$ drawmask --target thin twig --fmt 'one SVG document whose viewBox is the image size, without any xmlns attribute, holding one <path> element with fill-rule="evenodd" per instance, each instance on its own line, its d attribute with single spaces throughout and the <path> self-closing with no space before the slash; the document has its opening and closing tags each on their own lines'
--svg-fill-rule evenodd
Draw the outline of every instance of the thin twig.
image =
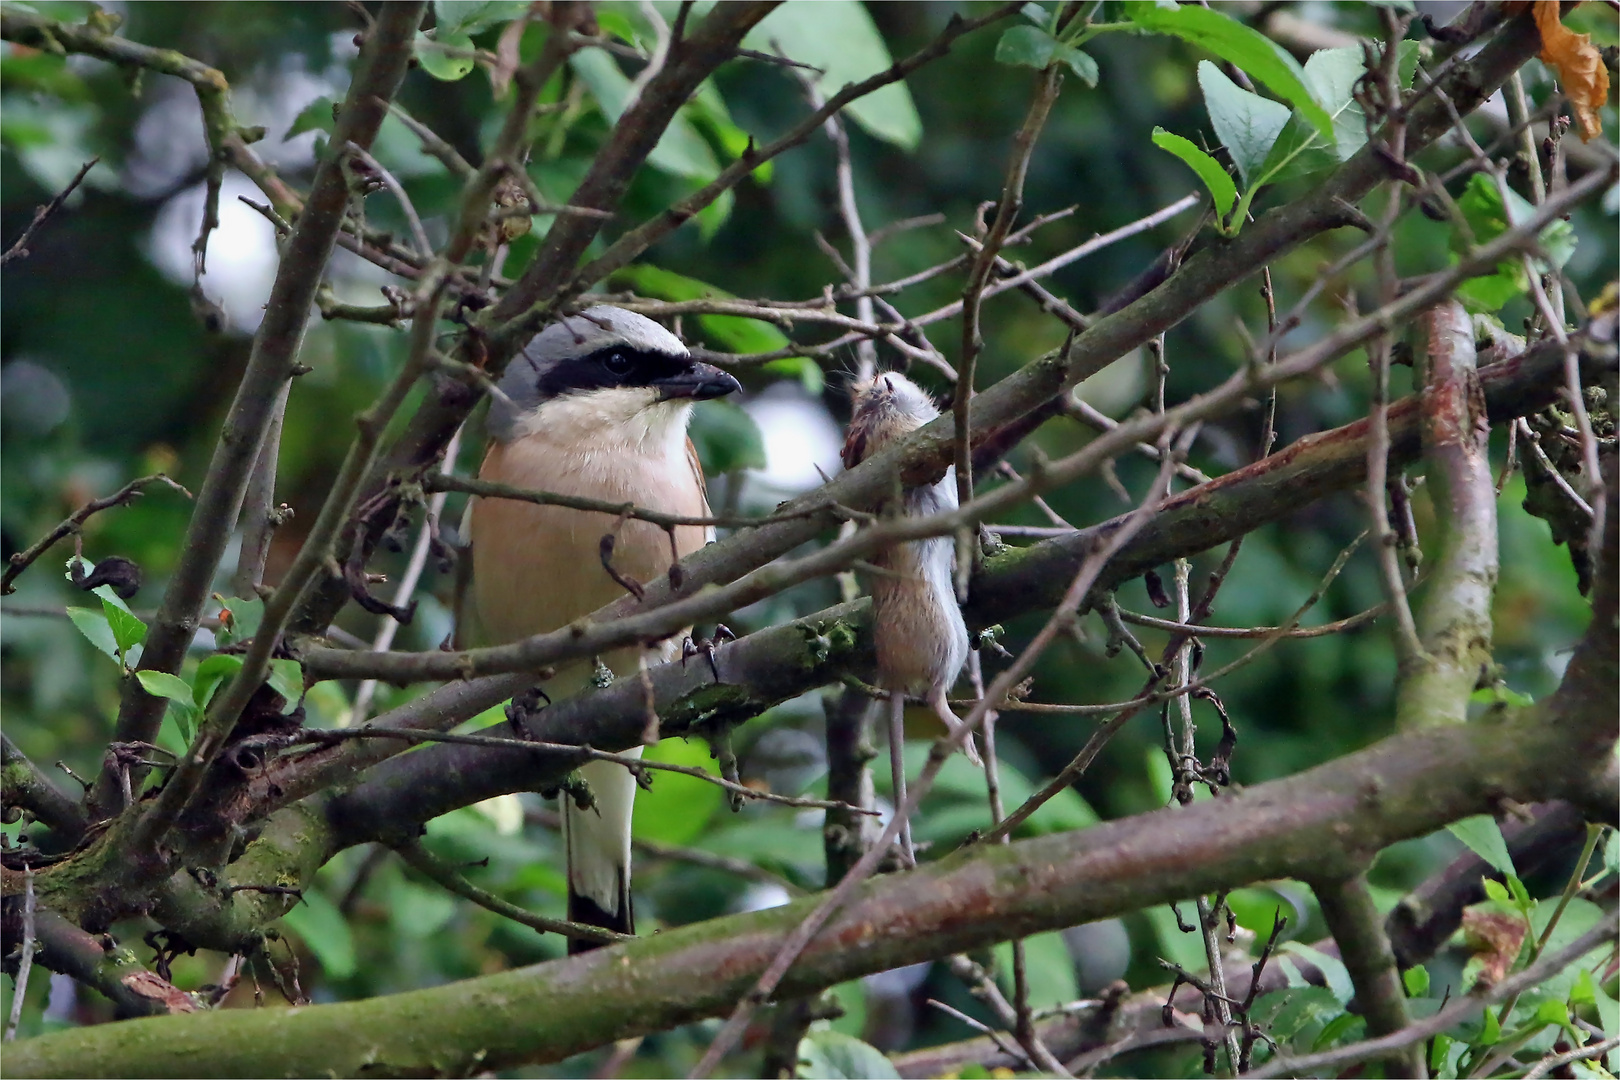
<svg viewBox="0 0 1620 1080">
<path fill-rule="evenodd" d="M 424 259 L 432 257 L 433 249 L 422 223 L 412 202 L 402 183 L 371 154 L 351 141 L 345 145 L 345 150 L 371 169 L 394 196 L 406 218 L 419 255 Z"/>
<path fill-rule="evenodd" d="M 14 260 L 28 257 L 32 253 L 28 246 L 36 232 L 48 219 L 62 208 L 66 200 L 85 178 L 88 173 L 100 160 L 99 155 L 85 163 L 67 185 L 47 203 L 36 208 L 32 220 L 20 237 L 0 256 L 0 267 Z"/>
<path fill-rule="evenodd" d="M 1540 1060 L 1525 1074 L 1522 1080 L 1537 1080 L 1550 1074 L 1555 1070 L 1579 1061 L 1600 1057 L 1615 1049 L 1620 1047 L 1620 1037 L 1613 1037 L 1560 1054 L 1549 1055 Z"/>
<path fill-rule="evenodd" d="M 449 891 L 493 912 L 540 932 L 556 933 L 569 938 L 603 944 L 633 940 L 633 936 L 621 934 L 598 927 L 540 915 L 516 905 L 472 884 L 449 864 L 425 849 L 418 840 L 395 846 L 396 852 L 411 866 Z"/>
<path fill-rule="evenodd" d="M 1383 1057 L 1426 1040 L 1476 1016 L 1481 1006 L 1489 1006 L 1540 984 L 1592 950 L 1614 940 L 1618 929 L 1606 921 L 1556 953 L 1546 955 L 1516 975 L 1503 980 L 1480 995 L 1465 995 L 1423 1021 L 1414 1022 L 1396 1033 L 1315 1054 L 1292 1057 L 1280 1056 L 1246 1075 L 1256 1079 L 1293 1075 L 1325 1075 L 1337 1073 L 1345 1066 L 1374 1058 Z"/>
<path fill-rule="evenodd" d="M 898 806 L 877 842 L 784 941 L 770 965 L 736 1007 L 690 1075 L 697 1078 L 706 1077 L 740 1037 L 757 1005 L 768 999 L 799 955 L 835 911 L 842 907 L 857 886 L 874 871 L 901 828 L 927 794 L 948 757 L 972 734 L 988 711 L 1002 703 L 1060 631 L 1069 624 L 1100 570 L 1116 550 L 1140 529 L 1163 496 L 1165 470 L 1162 466 L 1159 484 L 1137 511 L 1082 563 L 1056 611 L 1019 657 L 997 677 L 983 700 L 952 734 L 935 742 L 923 770 L 902 806 Z"/>
<path fill-rule="evenodd" d="M 109 508 L 127 504 L 140 496 L 145 487 L 153 483 L 162 483 L 191 499 L 191 494 L 187 489 L 164 474 L 158 473 L 133 480 L 109 496 L 87 502 L 38 541 L 25 550 L 11 555 L 4 573 L 0 577 L 0 594 L 9 595 L 15 591 L 13 583 L 17 577 L 59 540 L 78 531 L 85 522 L 96 513 Z"/>
<path fill-rule="evenodd" d="M 24 895 L 21 952 L 14 980 L 13 1001 L 4 1035 L 4 1041 L 9 1042 L 15 1040 L 25 1000 L 29 977 L 37 944 L 35 933 L 36 898 L 33 879 L 35 870 L 30 866 L 24 866 Z"/>
<path fill-rule="evenodd" d="M 614 762 L 623 766 L 645 784 L 651 784 L 645 770 L 673 772 L 703 780 L 741 797 L 801 808 L 838 810 L 877 816 L 877 811 L 858 808 L 836 801 L 792 797 L 755 789 L 714 775 L 699 767 L 657 761 L 596 749 L 587 745 L 555 743 L 524 739 L 371 726 L 358 728 L 308 731 L 303 740 L 317 744 L 363 738 L 393 739 L 413 743 L 437 742 L 520 750 L 536 753 L 565 755 L 582 759 Z"/>
</svg>

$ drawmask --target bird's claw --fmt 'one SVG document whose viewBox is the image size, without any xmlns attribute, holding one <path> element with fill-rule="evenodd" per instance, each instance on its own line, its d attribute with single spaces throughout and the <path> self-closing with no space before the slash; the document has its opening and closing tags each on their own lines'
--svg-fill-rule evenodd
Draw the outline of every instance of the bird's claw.
<svg viewBox="0 0 1620 1080">
<path fill-rule="evenodd" d="M 690 635 L 682 642 L 682 665 L 684 669 L 689 658 L 700 654 L 705 656 L 716 684 L 721 682 L 716 661 L 716 651 L 719 644 L 736 639 L 736 635 L 724 624 L 717 624 L 714 636 L 707 638 Z"/>
</svg>

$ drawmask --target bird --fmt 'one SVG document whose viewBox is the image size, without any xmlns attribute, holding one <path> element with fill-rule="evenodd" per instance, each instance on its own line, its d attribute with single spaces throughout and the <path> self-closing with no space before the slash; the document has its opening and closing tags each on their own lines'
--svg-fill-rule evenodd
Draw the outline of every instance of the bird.
<svg viewBox="0 0 1620 1080">
<path fill-rule="evenodd" d="M 873 555 L 870 583 L 879 685 L 888 692 L 891 769 L 896 807 L 903 805 L 906 797 L 903 757 L 904 702 L 907 693 L 920 695 L 953 734 L 962 724 L 947 705 L 946 692 L 954 684 L 967 658 L 970 639 L 954 590 L 955 547 L 952 535 L 944 535 L 896 544 Z M 843 465 L 850 469 L 894 441 L 938 418 L 941 413 L 928 393 L 902 374 L 888 371 L 855 385 L 851 419 L 842 452 Z M 958 501 L 953 467 L 939 481 L 903 490 L 900 511 L 905 516 L 927 516 L 956 510 Z M 915 863 L 908 822 L 899 835 L 906 862 Z M 962 745 L 973 764 L 982 764 L 970 738 Z"/>
<path fill-rule="evenodd" d="M 694 403 L 740 391 L 738 380 L 718 367 L 695 360 L 680 339 L 656 322 L 621 308 L 599 304 L 545 326 L 509 363 L 492 397 L 486 428 L 490 439 L 478 478 L 527 489 L 550 491 L 691 517 L 709 516 L 702 468 L 687 431 Z M 600 513 L 498 498 L 476 498 L 470 507 L 471 585 L 467 639 L 496 645 L 561 628 L 623 595 L 625 588 L 605 567 L 606 550 L 619 576 L 642 584 L 668 572 L 673 562 L 715 539 L 712 525 L 678 525 L 671 534 L 645 520 L 621 519 L 611 548 L 602 541 L 615 527 Z M 637 781 L 622 764 L 594 760 L 578 770 L 591 788 L 596 806 L 582 810 L 566 794 L 562 800 L 570 920 L 625 934 L 635 933 L 631 888 L 631 817 Z M 590 683 L 595 665 L 581 660 L 563 667 L 545 685 L 549 697 L 573 694 Z M 638 649 L 630 646 L 597 658 L 620 677 L 638 671 Z M 678 636 L 650 648 L 658 663 L 679 656 Z M 571 938 L 569 952 L 582 952 L 592 944 Z"/>
</svg>

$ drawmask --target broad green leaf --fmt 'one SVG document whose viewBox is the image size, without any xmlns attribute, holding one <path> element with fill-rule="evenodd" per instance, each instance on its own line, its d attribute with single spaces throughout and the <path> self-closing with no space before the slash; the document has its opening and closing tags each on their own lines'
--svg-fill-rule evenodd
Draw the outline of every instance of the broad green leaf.
<svg viewBox="0 0 1620 1080">
<path fill-rule="evenodd" d="M 335 980 L 348 979 L 357 971 L 355 946 L 348 923 L 333 903 L 314 888 L 306 887 L 303 899 L 283 916 L 282 922 L 302 939 L 321 964 L 326 975 Z"/>
<path fill-rule="evenodd" d="M 111 658 L 118 660 L 120 650 L 112 629 L 104 612 L 87 608 L 67 607 L 67 615 L 75 626 L 93 646 Z"/>
<path fill-rule="evenodd" d="M 1502 882 L 1486 877 L 1482 882 L 1487 898 L 1492 901 L 1512 905 L 1512 898 L 1507 888 Z"/>
<path fill-rule="evenodd" d="M 290 140 L 306 132 L 319 131 L 331 134 L 335 128 L 335 121 L 333 115 L 333 100 L 329 97 L 323 96 L 317 98 L 298 113 L 283 138 Z"/>
<path fill-rule="evenodd" d="M 1003 64 L 1043 69 L 1051 62 L 1054 50 L 1058 44 L 1057 40 L 1041 26 L 1020 25 L 1009 28 L 1003 33 L 998 41 L 994 56 L 996 61 Z"/>
<path fill-rule="evenodd" d="M 1070 45 L 1059 43 L 1054 50 L 1054 57 L 1065 64 L 1075 75 L 1089 87 L 1095 87 L 1099 80 L 1100 72 L 1095 60 L 1088 54 Z"/>
<path fill-rule="evenodd" d="M 640 39 L 635 27 L 629 18 L 620 12 L 609 10 L 603 7 L 596 7 L 594 13 L 599 29 L 606 33 L 632 45 L 639 45 Z"/>
<path fill-rule="evenodd" d="M 878 1049 L 860 1040 L 830 1029 L 811 1031 L 800 1041 L 798 1051 L 799 1064 L 798 1075 L 806 1080 L 880 1080 L 899 1076 L 892 1062 Z"/>
<path fill-rule="evenodd" d="M 825 388 L 825 375 L 819 364 L 809 357 L 785 357 L 768 362 L 761 368 L 770 374 L 799 379 L 807 394 L 813 397 L 819 397 Z"/>
<path fill-rule="evenodd" d="M 102 600 L 103 610 L 121 653 L 127 655 L 132 648 L 143 643 L 147 630 L 146 624 L 130 612 L 127 606 L 112 590 L 110 586 L 99 586 L 93 591 Z"/>
<path fill-rule="evenodd" d="M 1408 996 L 1414 998 L 1426 996 L 1430 986 L 1430 976 L 1426 968 L 1420 964 L 1406 970 L 1403 975 L 1403 981 Z"/>
<path fill-rule="evenodd" d="M 1507 188 L 1507 206 L 1503 206 L 1502 191 L 1494 179 L 1482 173 L 1474 173 L 1457 203 L 1477 242 L 1484 245 L 1512 227 L 1524 223 L 1534 216 L 1534 207 L 1511 189 Z M 1577 240 L 1573 227 L 1568 221 L 1556 220 L 1543 229 L 1538 238 L 1539 243 L 1554 268 L 1562 268 L 1573 254 Z M 1453 249 L 1465 254 L 1466 237 L 1453 236 Z"/>
<path fill-rule="evenodd" d="M 527 0 L 434 0 L 433 6 L 436 18 L 436 33 L 443 35 L 468 35 L 475 34 L 498 23 L 504 23 L 521 16 L 529 5 Z"/>
<path fill-rule="evenodd" d="M 455 914 L 456 899 L 436 885 L 421 885 L 402 877 L 393 882 L 386 895 L 386 901 L 392 926 L 400 936 L 413 941 L 425 940 L 442 930 Z"/>
<path fill-rule="evenodd" d="M 719 166 L 709 146 L 683 112 L 676 114 L 648 158 L 650 163 L 664 172 L 705 182 L 719 175 Z M 570 65 L 583 82 L 610 123 L 616 123 L 628 103 L 631 81 L 619 68 L 617 62 L 602 48 L 587 48 L 574 52 L 569 59 Z"/>
<path fill-rule="evenodd" d="M 190 705 L 193 700 L 193 688 L 181 678 L 165 672 L 144 670 L 135 673 L 141 685 L 146 692 L 151 695 Z"/>
<path fill-rule="evenodd" d="M 1515 873 L 1513 862 L 1496 821 L 1488 815 L 1477 815 L 1453 823 L 1447 826 L 1448 831 L 1493 868 L 1506 875 Z"/>
<path fill-rule="evenodd" d="M 181 740 L 185 746 L 189 746 L 195 737 L 200 710 L 188 702 L 177 700 L 171 700 L 166 711 L 173 716 Z"/>
<path fill-rule="evenodd" d="M 234 677 L 241 667 L 243 662 L 240 656 L 226 654 L 214 654 L 204 659 L 193 677 L 194 690 L 193 699 L 195 705 L 200 708 L 206 707 L 215 691 L 221 683 Z"/>
<path fill-rule="evenodd" d="M 746 47 L 772 53 L 778 46 L 792 59 L 823 70 L 818 86 L 823 97 L 832 97 L 848 84 L 858 83 L 891 67 L 893 60 L 865 5 L 852 0 L 787 0 L 751 30 L 744 40 Z M 921 121 L 905 82 L 894 82 L 851 102 L 845 110 L 870 135 L 907 149 L 915 148 L 922 135 Z"/>
<path fill-rule="evenodd" d="M 635 836 L 671 844 L 687 844 L 700 835 L 725 800 L 725 792 L 717 785 L 697 778 L 664 771 L 653 771 L 652 789 L 637 791 L 632 820 L 632 831 Z M 701 739 L 667 738 L 646 749 L 644 756 L 646 760 L 703 768 L 718 775 L 718 768 L 705 743 Z"/>
<path fill-rule="evenodd" d="M 1303 68 L 1308 86 L 1333 118 L 1335 155 L 1339 161 L 1347 160 L 1366 143 L 1366 117 L 1354 94 L 1355 85 L 1365 73 L 1363 52 L 1358 46 L 1317 50 L 1306 61 Z M 1417 41 L 1402 41 L 1398 49 L 1397 76 L 1401 89 L 1409 89 L 1422 46 Z"/>
<path fill-rule="evenodd" d="M 418 32 L 416 39 L 416 55 L 423 70 L 436 79 L 443 81 L 457 81 L 469 74 L 477 64 L 472 55 L 476 49 L 470 37 L 463 34 L 443 34 Z"/>
<path fill-rule="evenodd" d="M 1198 66 L 1198 78 L 1216 135 L 1229 152 L 1246 186 L 1254 186 L 1272 147 L 1292 114 L 1288 107 L 1243 89 L 1226 76 L 1216 65 L 1208 61 L 1201 61 Z"/>
<path fill-rule="evenodd" d="M 1555 999 L 1549 999 L 1544 1001 L 1538 1006 L 1535 1016 L 1537 1023 L 1561 1026 L 1567 1026 L 1569 1022 L 1569 1016 L 1566 1002 Z"/>
<path fill-rule="evenodd" d="M 246 599 L 231 597 L 222 599 L 221 626 L 216 633 L 216 639 L 221 646 L 236 643 L 250 639 L 257 631 L 262 621 L 265 603 L 259 599 Z"/>
<path fill-rule="evenodd" d="M 270 662 L 269 685 L 287 701 L 289 707 L 296 705 L 303 695 L 303 673 L 298 661 L 290 659 L 277 659 Z"/>
<path fill-rule="evenodd" d="M 764 469 L 767 463 L 762 437 L 752 417 L 739 406 L 723 400 L 700 401 L 694 409 L 690 434 L 706 472 L 717 475 L 744 469 Z"/>
<path fill-rule="evenodd" d="M 1223 220 L 1231 213 L 1237 198 L 1236 186 L 1227 172 L 1214 158 L 1185 138 L 1157 126 L 1151 138 L 1155 145 L 1179 158 L 1195 172 L 1212 196 L 1216 208 Z"/>
<path fill-rule="evenodd" d="M 695 317 L 700 338 L 717 349 L 735 353 L 773 352 L 792 344 L 783 332 L 771 323 L 748 317 L 706 314 Z M 609 280 L 615 286 L 627 285 L 643 296 L 672 301 L 707 299 L 735 299 L 733 294 L 697 279 L 642 262 L 615 272 Z"/>
<path fill-rule="evenodd" d="M 1325 108 L 1313 95 L 1305 80 L 1303 69 L 1284 49 L 1259 32 L 1214 9 L 1190 5 L 1163 7 L 1148 0 L 1137 0 L 1127 5 L 1128 17 L 1142 29 L 1171 35 L 1198 46 L 1233 64 L 1299 110 L 1316 130 L 1326 138 L 1333 136 L 1333 121 Z"/>
<path fill-rule="evenodd" d="M 1060 932 L 1047 932 L 1025 939 L 1026 976 L 1028 984 L 1030 1005 L 1036 1009 L 1051 1008 L 1074 1001 L 1079 997 L 1074 961 Z M 1013 997 L 1013 954 L 1011 941 L 995 945 L 996 977 L 1009 999 Z"/>
<path fill-rule="evenodd" d="M 1344 964 L 1339 959 L 1298 941 L 1289 941 L 1280 946 L 1280 951 L 1294 954 L 1317 967 L 1322 973 L 1329 988 L 1341 1005 L 1346 1004 L 1353 998 L 1355 991 L 1352 981 Z"/>
</svg>

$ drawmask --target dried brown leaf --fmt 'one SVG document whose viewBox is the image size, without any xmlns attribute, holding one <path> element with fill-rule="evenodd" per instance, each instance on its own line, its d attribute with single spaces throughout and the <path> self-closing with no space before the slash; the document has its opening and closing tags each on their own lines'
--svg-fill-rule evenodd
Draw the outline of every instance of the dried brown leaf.
<svg viewBox="0 0 1620 1080">
<path fill-rule="evenodd" d="M 1492 904 L 1481 904 L 1465 908 L 1462 918 L 1462 931 L 1466 944 L 1473 954 L 1467 968 L 1477 972 L 1477 988 L 1486 990 L 1502 980 L 1515 962 L 1529 928 L 1527 921 L 1520 914 L 1504 911 Z"/>
<path fill-rule="evenodd" d="M 1581 137 L 1584 143 L 1601 134 L 1602 128 L 1600 112 L 1608 98 L 1609 76 L 1599 50 L 1591 44 L 1590 35 L 1575 33 L 1561 24 L 1559 0 L 1535 0 L 1531 8 L 1542 39 L 1541 60 L 1556 69 L 1560 83 L 1574 106 Z"/>
</svg>

